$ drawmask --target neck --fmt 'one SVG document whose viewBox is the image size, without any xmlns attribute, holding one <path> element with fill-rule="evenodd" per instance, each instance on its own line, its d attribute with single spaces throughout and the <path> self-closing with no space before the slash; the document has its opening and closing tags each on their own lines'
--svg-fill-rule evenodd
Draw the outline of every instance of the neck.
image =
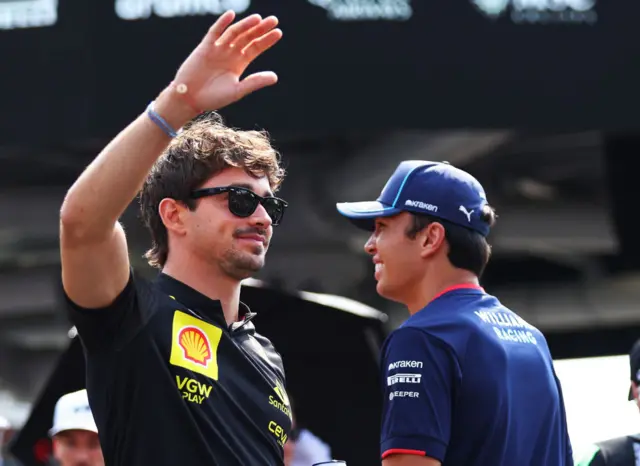
<svg viewBox="0 0 640 466">
<path fill-rule="evenodd" d="M 451 287 L 462 284 L 479 286 L 478 277 L 471 272 L 451 267 L 449 270 L 441 271 L 437 274 L 426 274 L 424 278 L 416 284 L 415 289 L 410 300 L 405 303 L 411 315 L 415 314 L 426 306 L 442 292 Z"/>
<path fill-rule="evenodd" d="M 228 276 L 217 266 L 199 261 L 181 261 L 168 259 L 162 271 L 173 278 L 182 282 L 195 290 L 211 299 L 220 301 L 227 324 L 230 325 L 238 320 L 239 307 L 241 286 L 241 282 Z"/>
</svg>

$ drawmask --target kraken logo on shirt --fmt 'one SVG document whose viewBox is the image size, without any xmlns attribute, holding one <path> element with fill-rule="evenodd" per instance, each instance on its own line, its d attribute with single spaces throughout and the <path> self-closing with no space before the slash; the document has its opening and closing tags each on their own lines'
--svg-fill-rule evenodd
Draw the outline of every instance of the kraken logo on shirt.
<svg viewBox="0 0 640 466">
<path fill-rule="evenodd" d="M 222 333 L 221 329 L 180 311 L 176 310 L 174 314 L 172 330 L 172 343 L 170 361 L 171 365 L 178 366 L 203 375 L 214 380 L 218 380 L 218 370 L 217 351 Z"/>
</svg>

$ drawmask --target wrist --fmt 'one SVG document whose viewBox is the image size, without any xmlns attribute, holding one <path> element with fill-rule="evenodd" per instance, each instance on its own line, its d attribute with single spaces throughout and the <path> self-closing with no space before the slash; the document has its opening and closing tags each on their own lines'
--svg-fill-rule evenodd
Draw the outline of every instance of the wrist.
<svg viewBox="0 0 640 466">
<path fill-rule="evenodd" d="M 163 90 L 156 99 L 154 105 L 155 111 L 168 123 L 177 131 L 187 123 L 200 114 L 188 104 L 176 91 L 174 86 L 170 86 Z"/>
</svg>

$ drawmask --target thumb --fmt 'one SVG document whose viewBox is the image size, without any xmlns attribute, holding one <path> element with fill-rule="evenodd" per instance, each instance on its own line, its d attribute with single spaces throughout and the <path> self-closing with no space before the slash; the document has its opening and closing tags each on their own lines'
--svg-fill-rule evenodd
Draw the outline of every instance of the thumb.
<svg viewBox="0 0 640 466">
<path fill-rule="evenodd" d="M 276 84 L 278 80 L 278 78 L 276 74 L 272 72 L 258 72 L 250 75 L 238 83 L 238 97 L 239 99 L 262 88 Z"/>
</svg>

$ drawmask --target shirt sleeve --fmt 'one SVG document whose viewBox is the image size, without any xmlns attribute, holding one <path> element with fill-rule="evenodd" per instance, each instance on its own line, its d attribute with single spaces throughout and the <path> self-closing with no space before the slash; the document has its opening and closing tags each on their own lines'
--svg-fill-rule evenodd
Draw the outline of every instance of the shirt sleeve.
<svg viewBox="0 0 640 466">
<path fill-rule="evenodd" d="M 566 456 L 565 460 L 565 464 L 570 465 L 573 463 L 573 450 L 571 440 L 569 436 L 567 425 L 566 406 L 565 408 L 564 397 L 561 383 L 556 374 L 554 369 L 554 375 L 560 398 L 561 405 L 562 409 L 562 414 L 565 426 L 565 430 L 564 434 L 565 436 L 564 440 L 566 448 L 565 447 Z"/>
<path fill-rule="evenodd" d="M 132 268 L 129 279 L 124 289 L 110 306 L 97 309 L 87 309 L 79 306 L 71 300 L 67 294 L 63 291 L 66 301 L 69 318 L 76 329 L 84 347 L 90 352 L 117 350 L 125 346 L 146 324 L 157 306 L 152 305 L 154 296 L 148 283 L 141 277 L 137 277 Z"/>
<path fill-rule="evenodd" d="M 419 329 L 407 327 L 399 329 L 390 335 L 382 350 L 382 379 L 384 395 L 381 436 L 381 454 L 383 459 L 391 454 L 412 454 L 434 458 L 442 462 L 445 456 L 450 438 L 453 394 L 459 385 L 461 377 L 457 360 L 450 349 L 440 340 Z"/>
</svg>

